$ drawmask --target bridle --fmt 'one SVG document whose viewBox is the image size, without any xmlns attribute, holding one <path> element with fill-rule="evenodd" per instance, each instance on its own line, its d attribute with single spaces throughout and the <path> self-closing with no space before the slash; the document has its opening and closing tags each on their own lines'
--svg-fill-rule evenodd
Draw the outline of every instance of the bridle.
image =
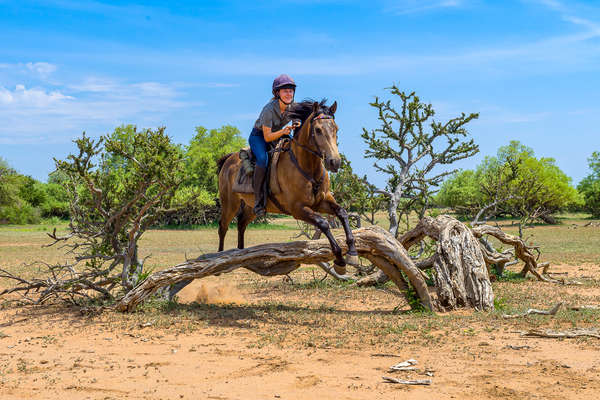
<svg viewBox="0 0 600 400">
<path fill-rule="evenodd" d="M 324 155 L 315 137 L 315 129 L 314 120 L 329 119 L 333 120 L 334 118 L 330 115 L 320 114 L 310 119 L 309 138 L 309 143 L 313 143 L 316 149 L 316 151 L 310 147 L 300 143 L 293 136 L 290 140 L 303 149 L 317 157 L 323 163 L 324 159 Z M 291 146 L 289 146 L 290 157 L 293 163 L 299 171 L 312 185 L 313 196 L 316 196 L 320 189 L 325 177 L 326 170 L 323 165 L 323 172 L 321 178 L 317 180 L 301 168 Z"/>
<path fill-rule="evenodd" d="M 314 144 L 316 151 L 309 147 L 300 143 L 292 136 L 292 141 L 294 141 L 296 145 L 311 153 L 317 157 L 322 161 L 324 160 L 324 155 L 321 150 L 321 149 L 316 140 L 315 135 L 315 128 L 314 121 L 316 120 L 329 119 L 333 120 L 335 119 L 331 116 L 323 114 L 320 114 L 310 120 L 309 137 L 309 142 L 315 143 Z"/>
</svg>

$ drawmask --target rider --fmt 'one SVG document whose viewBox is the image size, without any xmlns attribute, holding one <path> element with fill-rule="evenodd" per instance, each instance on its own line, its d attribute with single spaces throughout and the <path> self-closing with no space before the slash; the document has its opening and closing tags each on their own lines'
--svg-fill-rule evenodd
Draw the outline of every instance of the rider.
<svg viewBox="0 0 600 400">
<path fill-rule="evenodd" d="M 253 185 L 255 200 L 254 213 L 258 216 L 264 216 L 266 203 L 264 186 L 267 167 L 268 163 L 267 142 L 272 142 L 277 140 L 283 136 L 289 135 L 291 131 L 298 124 L 286 125 L 291 121 L 283 112 L 293 103 L 296 85 L 293 79 L 284 73 L 275 78 L 273 82 L 272 89 L 273 97 L 263 108 L 253 127 L 249 140 L 250 147 L 256 159 L 256 165 L 253 178 Z"/>
</svg>

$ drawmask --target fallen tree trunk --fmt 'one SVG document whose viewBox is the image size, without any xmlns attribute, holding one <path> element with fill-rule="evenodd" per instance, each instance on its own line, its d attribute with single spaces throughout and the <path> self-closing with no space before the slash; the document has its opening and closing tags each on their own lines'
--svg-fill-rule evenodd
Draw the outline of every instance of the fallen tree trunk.
<svg viewBox="0 0 600 400">
<path fill-rule="evenodd" d="M 322 240 L 264 244 L 244 249 L 234 249 L 218 253 L 207 254 L 162 271 L 152 274 L 139 285 L 127 293 L 115 306 L 119 311 L 132 311 L 143 301 L 161 288 L 186 281 L 229 272 L 239 268 L 246 268 L 259 274 L 268 276 L 286 274 L 296 269 L 302 264 L 312 264 L 329 261 L 334 258 L 328 240 Z M 385 272 L 400 288 L 405 288 L 405 283 L 401 271 L 415 290 L 423 306 L 432 311 L 440 311 L 447 307 L 440 307 L 431 297 L 424 279 L 404 248 L 390 233 L 376 226 L 372 226 L 354 231 L 357 250 L 360 256 L 370 259 L 374 264 Z M 340 236 L 336 239 L 346 252 L 345 236 Z"/>
</svg>

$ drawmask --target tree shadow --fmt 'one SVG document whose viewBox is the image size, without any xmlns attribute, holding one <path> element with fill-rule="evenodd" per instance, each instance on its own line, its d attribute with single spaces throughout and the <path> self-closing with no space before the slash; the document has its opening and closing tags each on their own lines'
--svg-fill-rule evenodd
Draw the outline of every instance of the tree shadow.
<svg viewBox="0 0 600 400">
<path fill-rule="evenodd" d="M 211 326 L 223 327 L 256 328 L 255 322 L 260 323 L 282 325 L 307 325 L 300 319 L 295 321 L 288 315 L 300 313 L 304 316 L 322 317 L 335 316 L 346 316 L 350 317 L 378 315 L 382 316 L 391 315 L 404 315 L 412 313 L 412 310 L 356 310 L 338 309 L 327 306 L 319 306 L 315 307 L 295 305 L 277 304 L 213 304 L 195 303 L 184 304 L 171 302 L 168 309 L 169 314 L 193 316 L 204 321 Z M 310 324 L 315 323 L 310 320 Z"/>
</svg>

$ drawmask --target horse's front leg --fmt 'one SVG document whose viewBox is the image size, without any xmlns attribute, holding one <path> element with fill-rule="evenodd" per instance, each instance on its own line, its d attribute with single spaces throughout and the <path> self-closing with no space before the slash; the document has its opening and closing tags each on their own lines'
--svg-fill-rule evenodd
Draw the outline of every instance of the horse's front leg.
<svg viewBox="0 0 600 400">
<path fill-rule="evenodd" d="M 331 193 L 328 193 L 319 205 L 318 211 L 321 212 L 336 215 L 341 222 L 345 232 L 348 249 L 345 260 L 347 264 L 355 265 L 359 265 L 358 253 L 356 249 L 354 236 L 349 224 L 348 215 L 347 211 L 336 202 Z"/>
<path fill-rule="evenodd" d="M 326 236 L 329 241 L 333 253 L 335 257 L 334 264 L 334 269 L 338 274 L 343 275 L 346 273 L 346 263 L 343 257 L 341 248 L 336 241 L 331 231 L 329 224 L 326 219 L 305 205 L 297 213 L 293 213 L 295 218 L 299 219 L 311 224 L 321 230 Z"/>
</svg>

